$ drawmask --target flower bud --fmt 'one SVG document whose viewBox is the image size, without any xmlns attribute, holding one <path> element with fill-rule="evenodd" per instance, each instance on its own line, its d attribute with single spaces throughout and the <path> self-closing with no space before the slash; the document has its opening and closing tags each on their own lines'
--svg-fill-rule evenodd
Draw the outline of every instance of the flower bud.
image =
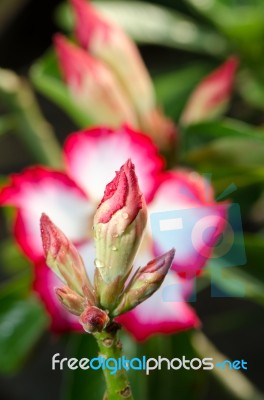
<svg viewBox="0 0 264 400">
<path fill-rule="evenodd" d="M 115 127 L 119 127 L 122 123 L 127 122 L 133 125 L 137 125 L 137 119 L 133 112 L 132 108 L 126 94 L 123 90 L 118 81 L 106 65 L 91 56 L 87 52 L 66 40 L 62 35 L 56 35 L 54 40 L 55 44 L 55 48 L 58 58 L 60 67 L 65 81 L 70 91 L 72 96 L 76 102 L 90 117 L 94 123 L 102 123 Z"/>
<path fill-rule="evenodd" d="M 183 112 L 181 119 L 181 123 L 184 125 L 188 125 L 215 118 L 224 111 L 229 100 L 233 84 L 234 78 L 238 63 L 238 61 L 235 57 L 231 57 L 222 65 L 205 78 L 196 88 L 192 94 Z"/>
<path fill-rule="evenodd" d="M 140 120 L 140 124 L 144 132 L 147 132 L 149 136 L 153 139 L 155 143 L 160 149 L 167 150 L 176 144 L 175 143 L 177 136 L 177 130 L 175 124 L 162 113 L 160 109 L 156 108 L 141 116 Z"/>
<path fill-rule="evenodd" d="M 129 159 L 116 174 L 115 178 L 106 187 L 103 198 L 97 209 L 94 219 L 94 233 L 96 249 L 95 272 L 95 288 L 98 296 L 99 302 L 103 307 L 110 310 L 115 307 L 118 297 L 131 270 L 133 261 L 141 240 L 147 219 L 147 214 L 145 201 L 139 188 L 133 164 Z"/>
<path fill-rule="evenodd" d="M 128 95 L 131 101 L 139 114 L 142 114 L 154 108 L 156 101 L 152 81 L 135 44 L 117 25 L 102 15 L 89 3 L 83 0 L 71 0 L 76 18 L 76 35 L 81 45 L 96 57 L 108 65 L 118 78 Z"/>
<path fill-rule="evenodd" d="M 79 315 L 84 311 L 85 303 L 84 298 L 79 295 L 68 287 L 66 286 L 64 287 L 55 289 L 55 292 L 59 301 L 63 305 L 66 310 L 75 315 Z"/>
<path fill-rule="evenodd" d="M 88 277 L 81 257 L 75 247 L 71 242 L 55 224 L 54 225 L 47 215 L 42 214 L 40 222 L 41 228 L 41 234 L 44 252 L 47 264 L 54 272 L 71 290 L 84 297 L 92 304 L 94 304 L 94 298 L 93 289 Z"/>
<path fill-rule="evenodd" d="M 105 328 L 109 321 L 109 318 L 106 312 L 94 306 L 90 306 L 92 307 L 87 307 L 84 312 L 80 315 L 79 321 L 83 327 L 83 328 L 87 333 L 91 333 L 100 332 Z"/>
<path fill-rule="evenodd" d="M 175 253 L 175 249 L 171 249 L 171 250 L 164 254 L 156 258 L 151 261 L 144 267 L 138 269 L 130 281 L 124 292 L 118 305 L 111 315 L 117 316 L 134 308 L 148 298 L 155 292 L 158 290 L 167 274 L 168 271 L 171 266 Z"/>
</svg>

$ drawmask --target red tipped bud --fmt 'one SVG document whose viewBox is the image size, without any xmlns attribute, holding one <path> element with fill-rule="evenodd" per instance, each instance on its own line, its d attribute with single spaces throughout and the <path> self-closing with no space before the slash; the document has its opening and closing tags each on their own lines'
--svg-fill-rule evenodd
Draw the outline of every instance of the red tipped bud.
<svg viewBox="0 0 264 400">
<path fill-rule="evenodd" d="M 85 305 L 84 298 L 79 295 L 68 287 L 66 286 L 64 287 L 55 289 L 55 292 L 60 302 L 64 307 L 66 310 L 75 315 L 80 315 L 84 310 Z"/>
<path fill-rule="evenodd" d="M 203 80 L 196 88 L 192 94 L 183 112 L 181 119 L 182 124 L 186 125 L 198 123 L 204 120 L 213 119 L 224 111 L 227 104 L 230 98 L 232 88 L 234 80 L 235 73 L 238 65 L 238 61 L 235 57 L 231 57 L 222 65 Z"/>
<path fill-rule="evenodd" d="M 94 218 L 94 233 L 96 248 L 96 257 L 95 264 L 96 268 L 95 277 L 95 284 L 100 303 L 105 308 L 112 309 L 128 275 L 131 270 L 133 261 L 141 240 L 147 219 L 147 214 L 145 201 L 139 187 L 133 164 L 129 159 L 116 174 L 116 177 L 106 187 L 103 199 L 99 205 Z"/>
<path fill-rule="evenodd" d="M 58 57 L 60 68 L 63 74 L 64 79 L 70 91 L 73 98 L 83 111 L 92 119 L 94 123 L 104 123 L 114 127 L 119 127 L 122 123 L 127 122 L 132 125 L 136 125 L 136 119 L 126 95 L 113 73 L 101 62 L 90 55 L 84 50 L 71 43 L 61 35 L 56 35 L 54 40 L 56 53 Z"/>
<path fill-rule="evenodd" d="M 164 254 L 152 260 L 144 267 L 138 269 L 130 281 L 122 296 L 120 301 L 113 313 L 114 316 L 117 316 L 134 308 L 148 298 L 155 292 L 158 290 L 166 276 L 170 268 L 176 251 L 172 249 Z"/>
<path fill-rule="evenodd" d="M 86 297 L 92 303 L 94 303 L 93 289 L 88 277 L 81 257 L 73 244 L 53 222 L 49 218 L 46 214 L 42 214 L 40 222 L 42 242 L 47 264 L 64 283 L 68 285 L 68 287 L 80 295 Z"/>
<path fill-rule="evenodd" d="M 76 35 L 79 41 L 84 48 L 89 50 L 89 52 L 109 66 L 115 74 L 126 91 L 132 103 L 139 114 L 143 114 L 147 111 L 151 110 L 155 105 L 155 95 L 151 79 L 135 44 L 125 33 L 125 32 L 112 21 L 108 20 L 89 3 L 83 0 L 72 0 L 72 4 L 76 18 Z"/>
<path fill-rule="evenodd" d="M 83 327 L 83 328 L 87 333 L 91 333 L 100 332 L 106 327 L 109 321 L 109 319 L 108 314 L 104 311 L 94 306 L 90 307 L 87 307 L 83 313 L 81 315 L 79 321 Z"/>
</svg>

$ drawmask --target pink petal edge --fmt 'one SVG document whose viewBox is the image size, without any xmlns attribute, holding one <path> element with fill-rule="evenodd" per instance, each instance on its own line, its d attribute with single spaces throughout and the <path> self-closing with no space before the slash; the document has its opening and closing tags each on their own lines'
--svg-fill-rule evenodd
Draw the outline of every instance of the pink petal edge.
<svg viewBox="0 0 264 400">
<path fill-rule="evenodd" d="M 127 125 L 123 125 L 120 129 L 116 130 L 104 127 L 98 127 L 74 133 L 67 138 L 64 147 L 64 151 L 65 161 L 69 175 L 79 184 L 94 201 L 99 202 L 103 195 L 106 184 L 113 179 L 116 171 L 130 158 L 135 165 L 135 170 L 139 182 L 139 186 L 143 193 L 147 202 L 151 201 L 157 186 L 158 177 L 165 164 L 164 159 L 160 156 L 156 147 L 153 143 L 150 138 L 141 133 L 134 130 Z"/>
<path fill-rule="evenodd" d="M 14 235 L 19 245 L 23 251 L 31 260 L 35 261 L 43 257 L 43 253 L 40 236 L 39 222 L 41 213 L 45 211 L 63 225 L 72 240 L 78 241 L 82 240 L 85 229 L 83 217 L 89 212 L 89 203 L 86 195 L 65 173 L 58 171 L 54 171 L 45 167 L 37 166 L 38 167 L 29 168 L 18 174 L 12 175 L 10 183 L 3 187 L 0 192 L 0 204 L 12 206 L 16 207 L 16 214 L 14 226 Z M 72 217 L 72 224 L 69 218 L 68 207 L 74 203 L 76 207 L 75 213 Z"/>
<path fill-rule="evenodd" d="M 184 235 L 184 226 L 182 232 L 178 231 L 172 232 L 175 237 L 175 242 L 165 245 L 176 248 L 176 253 L 172 268 L 181 276 L 189 279 L 200 274 L 207 261 L 212 254 L 214 245 L 216 244 L 226 225 L 227 211 L 229 206 L 228 202 L 215 203 L 214 198 L 214 194 L 211 185 L 201 176 L 195 172 L 182 170 L 165 172 L 161 177 L 158 188 L 155 194 L 153 201 L 150 205 L 150 213 L 162 212 L 173 211 L 177 212 L 178 218 L 184 218 L 184 215 L 189 220 L 193 219 L 194 225 L 204 218 L 206 224 L 206 217 L 211 218 L 212 225 L 208 226 L 214 230 L 209 234 L 205 243 L 196 234 L 192 238 L 193 230 L 190 234 L 187 239 Z M 149 232 L 153 238 L 155 255 L 158 256 L 167 250 L 161 241 L 160 234 L 155 234 L 155 232 Z M 195 246 L 199 246 L 199 251 L 194 247 L 193 240 L 195 240 Z M 201 228 L 205 232 L 204 224 Z"/>
</svg>

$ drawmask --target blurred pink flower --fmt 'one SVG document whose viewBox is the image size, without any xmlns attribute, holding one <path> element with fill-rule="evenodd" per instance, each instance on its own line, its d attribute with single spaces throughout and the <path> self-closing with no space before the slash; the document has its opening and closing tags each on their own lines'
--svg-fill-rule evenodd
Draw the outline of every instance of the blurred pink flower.
<svg viewBox="0 0 264 400">
<path fill-rule="evenodd" d="M 0 194 L 0 204 L 16 207 L 16 218 L 14 226 L 14 235 L 22 250 L 36 264 L 34 289 L 39 293 L 52 317 L 52 328 L 58 331 L 81 328 L 74 317 L 63 310 L 59 304 L 53 289 L 58 284 L 57 279 L 46 266 L 44 261 L 39 230 L 39 220 L 42 213 L 46 213 L 70 240 L 74 242 L 83 258 L 89 277 L 93 275 L 94 246 L 92 238 L 92 221 L 97 206 L 103 194 L 106 183 L 112 179 L 115 171 L 130 157 L 134 164 L 140 187 L 146 199 L 149 213 L 170 210 L 190 210 L 193 218 L 201 219 L 201 209 L 214 210 L 212 229 L 207 234 L 206 241 L 198 241 L 194 247 L 190 238 L 183 236 L 181 242 L 175 241 L 176 253 L 172 269 L 180 273 L 169 272 L 159 291 L 135 309 L 119 317 L 125 328 L 130 331 L 135 338 L 142 340 L 155 333 L 169 333 L 193 327 L 198 324 L 198 319 L 194 311 L 186 302 L 193 290 L 193 277 L 199 273 L 212 253 L 213 247 L 223 229 L 227 205 L 215 203 L 212 188 L 202 177 L 192 171 L 182 170 L 164 171 L 164 161 L 158 153 L 157 149 L 150 139 L 126 126 L 115 131 L 104 127 L 77 132 L 69 136 L 64 146 L 65 172 L 56 171 L 40 166 L 33 167 L 11 177 L 11 182 L 3 188 Z M 149 225 L 143 241 L 136 257 L 136 266 L 145 265 L 151 258 L 169 250 L 158 238 L 153 238 Z M 175 287 L 175 295 L 171 301 L 164 301 L 166 287 Z M 200 226 L 201 231 L 205 230 L 206 222 Z M 183 279 L 183 274 L 190 279 Z"/>
<path fill-rule="evenodd" d="M 115 127 L 119 126 L 125 121 L 131 125 L 135 126 L 137 122 L 137 118 L 125 93 L 115 77 L 108 68 L 100 61 L 91 56 L 85 51 L 79 47 L 71 43 L 62 36 L 58 34 L 54 39 L 56 51 L 63 75 L 65 81 L 77 105 L 86 112 L 95 123 L 101 123 L 103 116 L 104 122 L 108 125 Z"/>
<path fill-rule="evenodd" d="M 136 111 L 142 116 L 151 110 L 156 106 L 155 92 L 151 78 L 145 65 L 135 44 L 119 26 L 104 16 L 90 3 L 84 0 L 71 0 L 72 5 L 75 17 L 75 35 L 81 46 L 88 52 L 109 67 L 124 89 Z"/>
<path fill-rule="evenodd" d="M 128 123 L 136 129 L 146 132 L 156 143 L 160 148 L 168 148 L 176 139 L 176 128 L 173 122 L 165 117 L 157 102 L 153 83 L 147 69 L 135 44 L 119 26 L 110 21 L 94 8 L 92 4 L 82 0 L 71 0 L 75 17 L 75 29 L 76 37 L 83 49 L 71 43 L 60 35 L 55 36 L 55 50 L 57 54 L 60 68 L 65 81 L 74 99 L 80 106 L 92 119 L 94 123 L 105 124 L 114 128 L 120 127 L 120 123 Z"/>
<path fill-rule="evenodd" d="M 224 111 L 230 99 L 236 70 L 238 65 L 238 61 L 236 57 L 230 57 L 227 61 L 203 79 L 197 86 L 192 93 L 184 109 L 181 119 L 181 123 L 184 125 L 188 125 L 206 120 L 213 119 Z"/>
</svg>

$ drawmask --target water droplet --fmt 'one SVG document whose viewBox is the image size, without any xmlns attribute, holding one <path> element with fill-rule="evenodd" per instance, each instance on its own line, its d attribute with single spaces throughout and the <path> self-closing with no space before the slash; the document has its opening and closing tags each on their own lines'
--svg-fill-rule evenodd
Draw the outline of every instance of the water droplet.
<svg viewBox="0 0 264 400">
<path fill-rule="evenodd" d="M 95 259 L 94 263 L 96 268 L 104 268 L 104 264 L 100 261 L 101 260 Z"/>
<path fill-rule="evenodd" d="M 112 249 L 113 251 L 117 251 L 117 247 L 116 246 L 112 246 Z"/>
<path fill-rule="evenodd" d="M 129 216 L 127 212 L 124 212 L 122 215 L 122 216 L 124 219 L 128 219 Z"/>
</svg>

